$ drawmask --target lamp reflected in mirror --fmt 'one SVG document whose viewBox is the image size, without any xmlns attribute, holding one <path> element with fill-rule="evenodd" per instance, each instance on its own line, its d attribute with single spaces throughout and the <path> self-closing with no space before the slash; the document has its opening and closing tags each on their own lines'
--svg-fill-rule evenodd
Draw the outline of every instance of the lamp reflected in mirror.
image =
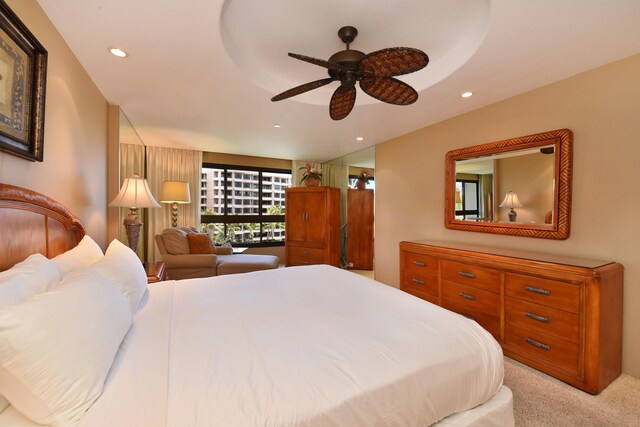
<svg viewBox="0 0 640 427">
<path fill-rule="evenodd" d="M 517 212 L 514 210 L 515 206 L 519 208 L 523 206 L 519 200 L 517 194 L 509 190 L 505 196 L 504 200 L 498 207 L 509 207 L 511 211 L 507 214 L 510 222 L 515 222 L 517 217 Z"/>
</svg>

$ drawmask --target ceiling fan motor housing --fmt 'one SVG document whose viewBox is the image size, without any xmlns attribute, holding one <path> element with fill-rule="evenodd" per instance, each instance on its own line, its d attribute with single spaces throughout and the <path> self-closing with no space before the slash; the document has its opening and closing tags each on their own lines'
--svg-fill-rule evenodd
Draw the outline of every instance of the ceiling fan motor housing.
<svg viewBox="0 0 640 427">
<path fill-rule="evenodd" d="M 335 69 L 328 69 L 328 75 L 335 79 L 342 81 L 344 76 L 348 74 L 352 75 L 359 70 L 360 61 L 366 56 L 363 52 L 356 50 L 344 50 L 336 53 L 329 58 L 330 63 L 338 64 L 345 68 L 347 72 L 342 71 Z"/>
</svg>

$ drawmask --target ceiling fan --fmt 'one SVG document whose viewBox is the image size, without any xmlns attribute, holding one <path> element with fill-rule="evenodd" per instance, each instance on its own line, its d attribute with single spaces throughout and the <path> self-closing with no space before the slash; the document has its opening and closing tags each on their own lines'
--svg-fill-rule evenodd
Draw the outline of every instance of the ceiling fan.
<svg viewBox="0 0 640 427">
<path fill-rule="evenodd" d="M 292 97 L 323 86 L 335 81 L 341 81 L 340 85 L 333 94 L 329 106 L 330 117 L 334 120 L 340 120 L 346 117 L 352 110 L 356 99 L 356 90 L 355 85 L 358 81 L 361 89 L 370 96 L 384 102 L 397 105 L 408 105 L 413 103 L 418 99 L 418 94 L 410 85 L 392 77 L 414 72 L 426 67 L 429 61 L 428 55 L 418 49 L 403 47 L 396 47 L 379 50 L 368 54 L 355 50 L 350 50 L 350 44 L 356 37 L 358 33 L 357 28 L 350 26 L 344 26 L 338 32 L 338 36 L 346 45 L 346 49 L 333 54 L 328 61 L 293 53 L 287 53 L 291 57 L 327 68 L 330 77 L 310 82 L 287 90 L 273 97 L 270 101 L 278 101 Z"/>
</svg>

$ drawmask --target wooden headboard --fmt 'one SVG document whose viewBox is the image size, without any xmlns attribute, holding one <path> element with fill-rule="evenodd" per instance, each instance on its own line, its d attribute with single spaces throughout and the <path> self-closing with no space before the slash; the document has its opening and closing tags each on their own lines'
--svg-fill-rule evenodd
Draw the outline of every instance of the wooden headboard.
<svg viewBox="0 0 640 427">
<path fill-rule="evenodd" d="M 34 253 L 40 253 L 51 258 L 76 246 L 85 234 L 84 228 L 80 220 L 76 217 L 65 207 L 56 201 L 42 194 L 23 188 L 7 184 L 0 183 L 0 271 L 4 271 Z"/>
</svg>

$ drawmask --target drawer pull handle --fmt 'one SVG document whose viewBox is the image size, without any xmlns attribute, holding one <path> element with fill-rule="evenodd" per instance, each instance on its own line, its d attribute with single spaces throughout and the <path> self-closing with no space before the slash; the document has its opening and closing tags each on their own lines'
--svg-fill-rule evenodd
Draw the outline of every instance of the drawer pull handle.
<svg viewBox="0 0 640 427">
<path fill-rule="evenodd" d="M 551 293 L 551 291 L 543 289 L 530 286 L 525 286 L 524 289 L 530 292 L 536 293 L 544 295 L 550 295 Z"/>
<path fill-rule="evenodd" d="M 421 267 L 426 267 L 427 265 L 426 263 L 418 261 L 413 261 L 414 264 Z"/>
<path fill-rule="evenodd" d="M 538 321 L 546 323 L 550 323 L 550 319 L 547 317 L 540 316 L 532 313 L 527 312 L 526 311 L 525 316 Z"/>
<path fill-rule="evenodd" d="M 476 300 L 477 298 L 476 296 L 464 293 L 465 292 L 459 292 L 458 295 L 466 299 L 472 300 Z"/>
<path fill-rule="evenodd" d="M 464 317 L 474 321 L 476 320 L 475 317 L 464 314 L 461 315 L 464 316 Z"/>
<path fill-rule="evenodd" d="M 303 261 L 302 264 L 305 265 L 309 265 L 309 262 L 307 261 Z"/>
<path fill-rule="evenodd" d="M 424 282 L 426 281 L 422 280 L 416 278 L 413 278 L 413 281 L 414 283 L 422 285 L 426 283 Z"/>
<path fill-rule="evenodd" d="M 534 346 L 544 350 L 549 351 L 551 347 L 549 346 L 534 340 L 529 338 L 526 338 L 526 342 Z"/>
<path fill-rule="evenodd" d="M 475 274 L 462 271 L 461 270 L 458 274 L 464 277 L 471 278 L 475 278 L 476 276 Z"/>
</svg>

